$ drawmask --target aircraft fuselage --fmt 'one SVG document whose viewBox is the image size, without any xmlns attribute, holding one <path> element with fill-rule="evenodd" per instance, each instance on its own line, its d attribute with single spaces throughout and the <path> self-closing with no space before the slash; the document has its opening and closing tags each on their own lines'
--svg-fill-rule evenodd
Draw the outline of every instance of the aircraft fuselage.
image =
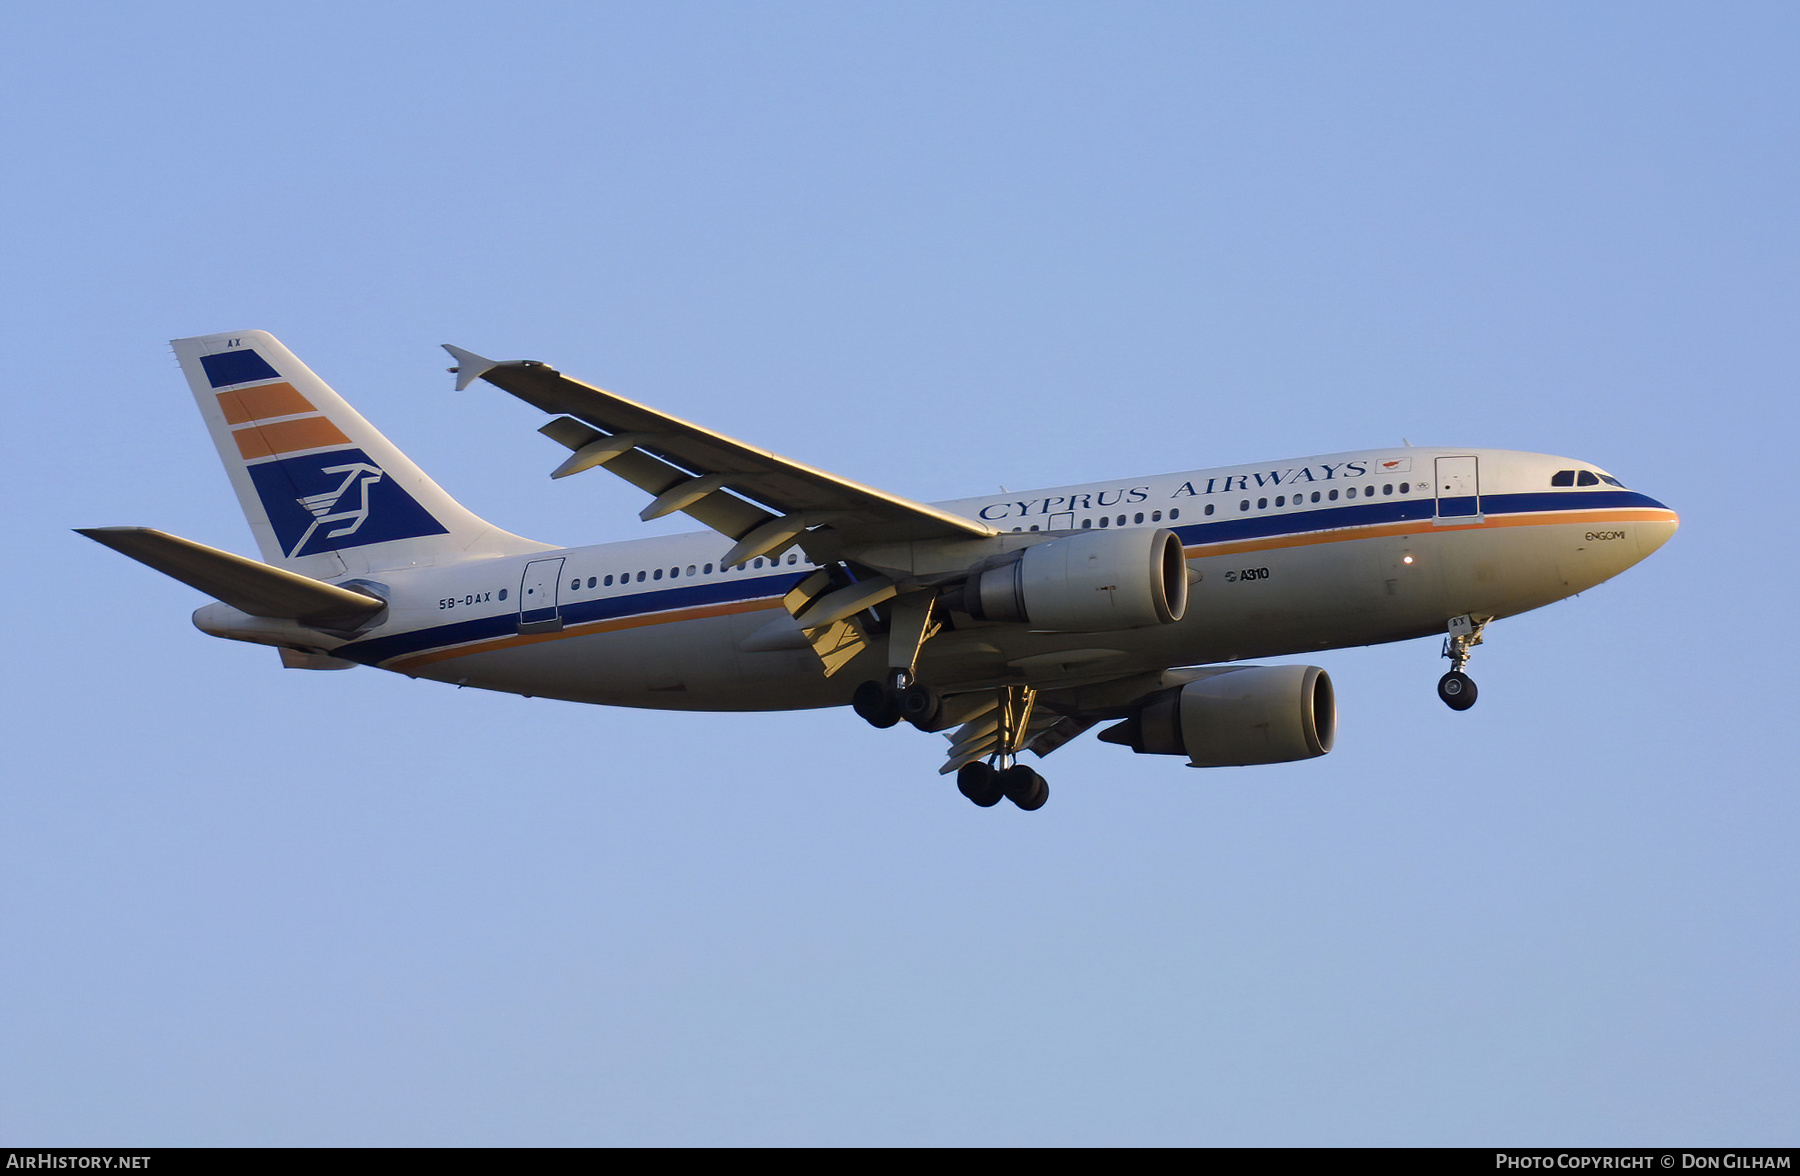
<svg viewBox="0 0 1800 1176">
<path fill-rule="evenodd" d="M 1105 527 L 1169 527 L 1181 538 L 1192 580 L 1186 616 L 1172 624 L 1098 633 L 1040 632 L 958 616 L 921 651 L 919 675 L 952 690 L 1023 681 L 1039 687 L 1063 687 L 1169 667 L 1291 655 L 1442 634 L 1450 617 L 1498 618 L 1525 612 L 1590 588 L 1643 559 L 1673 535 L 1678 518 L 1660 502 L 1618 485 L 1587 463 L 1529 452 L 1407 447 L 949 501 L 935 505 L 1033 541 Z M 665 709 L 766 710 L 845 705 L 857 683 L 879 674 L 884 662 L 873 648 L 830 677 L 787 619 L 780 597 L 815 568 L 802 551 L 723 569 L 728 539 L 706 532 L 465 561 L 379 574 L 389 607 L 381 624 L 330 651 L 338 658 L 467 686 L 584 702 Z M 1551 485 L 1567 470 L 1591 485 Z"/>
</svg>

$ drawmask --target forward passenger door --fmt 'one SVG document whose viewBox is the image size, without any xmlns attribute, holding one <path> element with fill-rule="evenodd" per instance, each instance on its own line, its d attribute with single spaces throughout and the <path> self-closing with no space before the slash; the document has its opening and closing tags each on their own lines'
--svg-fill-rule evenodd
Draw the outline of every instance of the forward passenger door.
<svg viewBox="0 0 1800 1176">
<path fill-rule="evenodd" d="M 1480 516 L 1478 473 L 1478 458 L 1474 456 L 1453 457 L 1440 457 L 1436 459 L 1436 482 L 1437 514 L 1441 518 Z"/>
</svg>

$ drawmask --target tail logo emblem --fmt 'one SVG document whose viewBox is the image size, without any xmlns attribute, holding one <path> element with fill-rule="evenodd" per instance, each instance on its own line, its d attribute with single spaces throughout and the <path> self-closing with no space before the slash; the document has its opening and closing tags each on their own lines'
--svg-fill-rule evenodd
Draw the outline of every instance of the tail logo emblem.
<svg viewBox="0 0 1800 1176">
<path fill-rule="evenodd" d="M 287 554 L 291 559 L 303 549 L 319 527 L 334 523 L 349 523 L 325 533 L 328 540 L 355 534 L 370 517 L 370 488 L 383 478 L 384 472 L 376 466 L 361 462 L 350 464 L 325 467 L 319 472 L 329 475 L 342 474 L 346 476 L 335 489 L 298 498 L 297 502 L 313 516 L 313 520 Z M 361 486 L 357 505 L 345 510 L 337 510 L 355 486 Z"/>
<path fill-rule="evenodd" d="M 280 549 L 288 560 L 373 544 L 447 533 L 447 529 L 406 490 L 405 483 L 359 448 L 342 448 L 247 464 L 246 469 L 266 512 Z"/>
</svg>

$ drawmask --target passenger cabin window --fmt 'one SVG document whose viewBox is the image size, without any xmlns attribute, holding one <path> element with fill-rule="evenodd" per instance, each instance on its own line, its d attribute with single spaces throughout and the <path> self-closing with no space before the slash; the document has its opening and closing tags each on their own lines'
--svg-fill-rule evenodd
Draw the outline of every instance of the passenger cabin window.
<svg viewBox="0 0 1800 1176">
<path fill-rule="evenodd" d="M 1180 512 L 1178 508 L 1169 510 L 1169 519 L 1173 521 L 1178 519 Z"/>
<path fill-rule="evenodd" d="M 1214 513 L 1214 504 L 1208 503 L 1204 508 L 1203 514 L 1209 516 Z M 1173 516 L 1174 512 L 1172 512 L 1172 518 Z"/>
</svg>

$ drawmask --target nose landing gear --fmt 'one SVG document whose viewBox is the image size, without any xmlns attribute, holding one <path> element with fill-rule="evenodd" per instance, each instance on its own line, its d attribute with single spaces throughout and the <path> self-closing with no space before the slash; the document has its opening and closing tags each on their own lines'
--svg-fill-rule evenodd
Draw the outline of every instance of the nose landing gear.
<svg viewBox="0 0 1800 1176">
<path fill-rule="evenodd" d="M 1442 656 L 1451 660 L 1453 668 L 1439 679 L 1437 690 L 1439 698 L 1453 710 L 1464 711 L 1475 705 L 1478 695 L 1475 682 L 1463 671 L 1472 656 L 1472 649 L 1482 643 L 1482 632 L 1492 618 L 1474 621 L 1468 614 L 1450 619 L 1448 626 L 1448 634 L 1444 642 Z"/>
</svg>

